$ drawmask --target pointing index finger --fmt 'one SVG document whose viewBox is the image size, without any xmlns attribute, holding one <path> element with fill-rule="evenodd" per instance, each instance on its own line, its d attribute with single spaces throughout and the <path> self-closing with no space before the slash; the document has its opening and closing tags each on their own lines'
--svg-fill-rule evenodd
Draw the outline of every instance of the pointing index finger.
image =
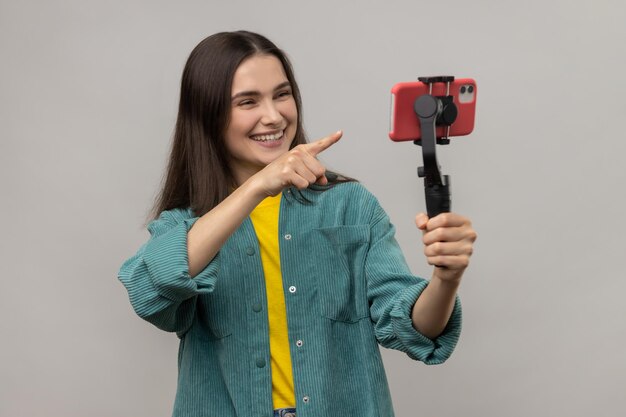
<svg viewBox="0 0 626 417">
<path fill-rule="evenodd" d="M 343 133 L 341 130 L 314 142 L 304 145 L 307 152 L 311 155 L 315 157 L 320 153 L 324 151 L 337 142 L 342 137 Z"/>
</svg>

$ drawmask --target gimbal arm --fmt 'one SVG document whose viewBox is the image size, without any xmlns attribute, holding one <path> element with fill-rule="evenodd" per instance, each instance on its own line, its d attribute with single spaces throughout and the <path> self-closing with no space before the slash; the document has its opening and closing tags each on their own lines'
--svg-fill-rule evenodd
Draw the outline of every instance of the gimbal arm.
<svg viewBox="0 0 626 417">
<path fill-rule="evenodd" d="M 418 168 L 418 177 L 424 177 L 425 197 L 428 215 L 431 218 L 441 213 L 450 211 L 451 205 L 449 182 L 449 176 L 441 174 L 436 154 L 436 123 L 444 119 L 442 124 L 451 125 L 456 118 L 456 108 L 453 103 L 447 103 L 445 107 L 441 98 L 430 95 L 421 95 L 414 103 L 414 109 L 420 121 L 421 135 L 421 140 L 415 142 L 422 147 L 424 166 Z"/>
</svg>

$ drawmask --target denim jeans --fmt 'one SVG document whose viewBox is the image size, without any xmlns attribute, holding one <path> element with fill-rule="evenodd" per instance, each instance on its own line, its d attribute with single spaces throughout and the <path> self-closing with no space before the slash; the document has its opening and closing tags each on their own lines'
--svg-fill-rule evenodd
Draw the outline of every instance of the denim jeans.
<svg viewBox="0 0 626 417">
<path fill-rule="evenodd" d="M 294 408 L 282 408 L 280 409 L 275 409 L 274 412 L 274 417 L 296 417 L 296 409 Z"/>
</svg>

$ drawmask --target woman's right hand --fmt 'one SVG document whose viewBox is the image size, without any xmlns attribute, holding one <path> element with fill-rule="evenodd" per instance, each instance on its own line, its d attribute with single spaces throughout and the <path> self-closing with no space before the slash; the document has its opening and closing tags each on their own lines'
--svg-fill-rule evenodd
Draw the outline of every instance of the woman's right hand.
<svg viewBox="0 0 626 417">
<path fill-rule="evenodd" d="M 325 167 L 316 159 L 317 155 L 338 141 L 343 133 L 339 131 L 315 142 L 299 145 L 282 155 L 246 181 L 244 185 L 235 189 L 230 195 L 210 211 L 199 218 L 190 229 L 187 236 L 187 242 L 189 274 L 193 277 L 205 268 L 218 252 L 225 242 L 259 203 L 268 196 L 274 196 L 280 193 L 284 188 L 292 186 L 303 189 L 314 183 L 323 185 L 328 183 L 325 173 Z"/>
<path fill-rule="evenodd" d="M 299 145 L 279 157 L 253 176 L 251 179 L 265 196 L 274 196 L 279 194 L 284 189 L 292 186 L 300 189 L 304 189 L 315 183 L 321 185 L 326 185 L 328 181 L 325 175 L 326 170 L 323 164 L 317 160 L 317 155 L 324 151 L 337 142 L 342 136 L 343 132 L 339 131 L 314 142 Z"/>
</svg>

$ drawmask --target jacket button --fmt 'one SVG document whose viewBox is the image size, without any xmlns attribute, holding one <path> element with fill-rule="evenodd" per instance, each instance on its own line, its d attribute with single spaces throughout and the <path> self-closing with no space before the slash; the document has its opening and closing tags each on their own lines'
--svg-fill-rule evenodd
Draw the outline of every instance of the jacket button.
<svg viewBox="0 0 626 417">
<path fill-rule="evenodd" d="M 253 311 L 257 313 L 262 311 L 262 307 L 261 303 L 254 303 L 252 307 Z"/>
<path fill-rule="evenodd" d="M 266 361 L 262 358 L 258 358 L 256 361 L 256 365 L 258 368 L 262 368 L 265 367 L 266 363 Z"/>
<path fill-rule="evenodd" d="M 252 247 L 248 247 L 246 250 L 246 254 L 250 256 L 254 255 L 255 252 L 253 248 Z"/>
<path fill-rule="evenodd" d="M 284 237 L 286 240 L 291 240 L 292 236 L 291 234 L 285 234 Z"/>
<path fill-rule="evenodd" d="M 309 396 L 304 396 L 302 400 L 304 403 L 308 403 L 310 400 Z"/>
<path fill-rule="evenodd" d="M 296 287 L 294 286 L 290 286 L 289 288 L 289 292 L 293 294 L 294 293 L 296 292 Z"/>
<path fill-rule="evenodd" d="M 296 346 L 298 347 L 302 347 L 303 345 L 303 341 L 301 340 L 297 340 L 296 342 Z"/>
</svg>

